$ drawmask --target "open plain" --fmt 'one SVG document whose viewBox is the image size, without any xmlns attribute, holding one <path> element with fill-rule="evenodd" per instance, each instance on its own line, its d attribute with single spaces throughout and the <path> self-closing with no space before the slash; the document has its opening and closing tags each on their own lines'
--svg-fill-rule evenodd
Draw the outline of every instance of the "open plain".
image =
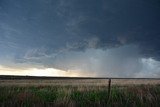
<svg viewBox="0 0 160 107">
<path fill-rule="evenodd" d="M 109 78 L 96 78 L 82 77 L 84 78 L 78 77 L 72 77 L 74 78 L 68 77 L 40 77 L 20 76 L 0 76 L 0 106 L 3 107 L 92 107 L 118 107 L 116 106 L 123 107 L 160 107 L 160 79 L 156 78 L 125 78 L 127 79 L 121 78 L 111 78 L 111 82 L 109 87 Z"/>
</svg>

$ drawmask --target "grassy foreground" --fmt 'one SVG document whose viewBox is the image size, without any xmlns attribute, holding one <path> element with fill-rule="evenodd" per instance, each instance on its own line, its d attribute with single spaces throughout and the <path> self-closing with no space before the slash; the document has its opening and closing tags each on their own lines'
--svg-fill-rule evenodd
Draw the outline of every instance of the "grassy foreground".
<svg viewBox="0 0 160 107">
<path fill-rule="evenodd" d="M 0 107 L 160 107 L 160 85 L 148 85 L 128 86 L 112 86 L 111 88 L 110 97 L 108 91 L 107 86 L 73 86 L 67 85 L 69 86 L 31 86 L 27 87 L 11 86 L 0 86 Z"/>
</svg>

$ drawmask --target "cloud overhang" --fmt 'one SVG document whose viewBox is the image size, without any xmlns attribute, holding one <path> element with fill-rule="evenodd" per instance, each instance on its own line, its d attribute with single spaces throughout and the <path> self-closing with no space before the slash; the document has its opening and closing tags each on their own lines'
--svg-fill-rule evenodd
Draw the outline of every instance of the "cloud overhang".
<svg viewBox="0 0 160 107">
<path fill-rule="evenodd" d="M 160 62 L 159 64 L 160 56 L 160 20 L 159 22 L 160 16 L 159 14 L 160 10 L 160 2 L 157 0 L 152 1 L 150 0 L 129 0 L 118 1 L 116 0 L 111 1 L 107 0 L 66 0 L 59 0 L 55 1 L 49 0 L 35 0 L 31 1 L 17 0 L 1 0 L 0 5 L 0 65 L 12 69 L 31 69 L 29 68 L 38 69 L 42 72 L 40 69 L 57 69 L 75 72 L 90 74 L 95 74 L 92 76 L 131 77 L 160 77 Z"/>
</svg>

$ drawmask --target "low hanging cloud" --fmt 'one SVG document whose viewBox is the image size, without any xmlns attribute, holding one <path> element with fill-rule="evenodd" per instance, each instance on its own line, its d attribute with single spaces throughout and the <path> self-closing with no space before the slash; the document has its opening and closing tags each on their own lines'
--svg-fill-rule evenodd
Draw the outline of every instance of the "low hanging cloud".
<svg viewBox="0 0 160 107">
<path fill-rule="evenodd" d="M 139 53 L 139 48 L 135 45 L 127 45 L 129 46 L 124 46 L 115 48 L 102 50 L 103 49 L 97 49 L 93 48 L 87 49 L 84 51 L 74 51 L 66 50 L 56 54 L 48 56 L 39 56 L 35 55 L 40 52 L 39 51 L 35 51 L 30 53 L 29 55 L 24 58 L 26 58 L 26 62 L 36 62 L 45 68 L 54 68 L 63 70 L 67 72 L 80 72 L 84 74 L 84 76 L 90 74 L 90 76 L 109 77 L 159 77 L 160 63 L 159 61 L 155 61 L 154 59 L 150 58 L 142 58 L 140 54 Z M 37 56 L 36 58 L 32 56 Z"/>
</svg>

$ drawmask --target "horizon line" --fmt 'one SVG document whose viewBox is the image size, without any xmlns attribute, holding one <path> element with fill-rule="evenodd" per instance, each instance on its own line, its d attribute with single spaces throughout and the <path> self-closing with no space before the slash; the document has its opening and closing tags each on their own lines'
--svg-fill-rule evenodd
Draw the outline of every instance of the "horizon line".
<svg viewBox="0 0 160 107">
<path fill-rule="evenodd" d="M 63 76 L 37 76 L 23 75 L 0 75 L 0 80 L 5 79 L 155 79 L 159 80 L 160 78 L 153 78 L 147 77 L 148 78 L 144 77 L 146 78 L 140 77 L 142 78 L 132 77 L 77 77 L 79 76 L 75 77 Z"/>
</svg>

